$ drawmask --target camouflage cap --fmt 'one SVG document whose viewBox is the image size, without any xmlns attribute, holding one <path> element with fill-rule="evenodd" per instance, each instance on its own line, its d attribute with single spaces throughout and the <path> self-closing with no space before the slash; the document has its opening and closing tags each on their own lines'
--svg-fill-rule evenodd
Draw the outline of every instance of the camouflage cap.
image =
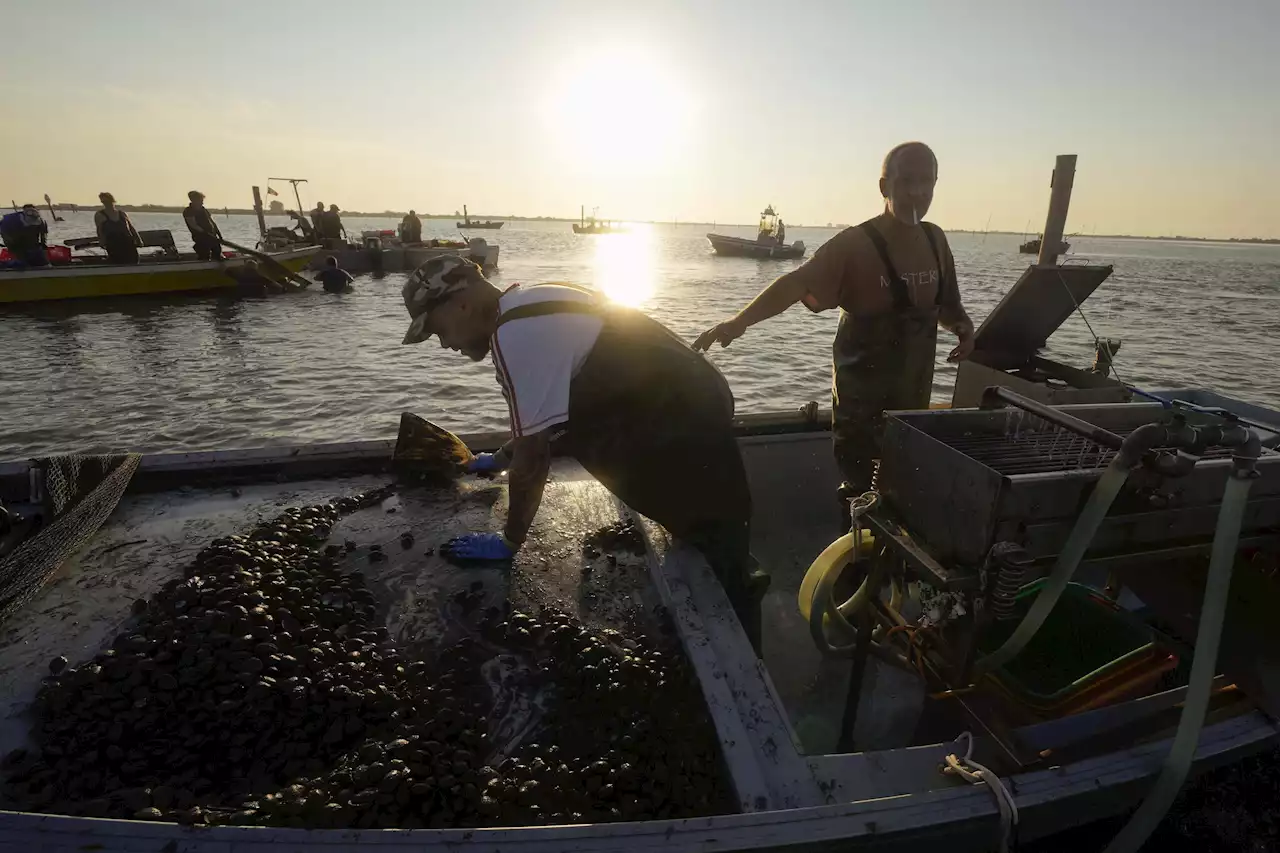
<svg viewBox="0 0 1280 853">
<path fill-rule="evenodd" d="M 402 290 L 402 295 L 407 309 L 413 320 L 402 342 L 406 344 L 420 343 L 431 335 L 426 329 L 429 312 L 456 293 L 465 289 L 470 273 L 480 270 L 478 266 L 469 260 L 454 256 L 443 256 L 429 260 L 410 275 Z"/>
</svg>

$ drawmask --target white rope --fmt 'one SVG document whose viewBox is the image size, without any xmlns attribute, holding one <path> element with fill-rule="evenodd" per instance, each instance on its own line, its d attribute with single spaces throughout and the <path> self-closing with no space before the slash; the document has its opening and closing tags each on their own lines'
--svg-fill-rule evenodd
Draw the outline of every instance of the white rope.
<svg viewBox="0 0 1280 853">
<path fill-rule="evenodd" d="M 1009 853 L 1010 842 L 1019 820 L 1018 810 L 1013 795 L 998 776 L 988 768 L 972 759 L 973 738 L 970 732 L 965 731 L 955 740 L 955 747 L 963 741 L 966 745 L 963 756 L 959 756 L 954 752 L 946 756 L 942 772 L 948 775 L 955 775 L 972 784 L 977 785 L 985 783 L 996 799 L 1001 821 L 1000 853 Z"/>
</svg>

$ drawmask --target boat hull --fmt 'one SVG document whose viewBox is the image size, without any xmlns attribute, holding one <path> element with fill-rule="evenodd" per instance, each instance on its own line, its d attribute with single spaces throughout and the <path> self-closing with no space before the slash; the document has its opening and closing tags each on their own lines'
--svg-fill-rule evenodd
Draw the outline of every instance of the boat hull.
<svg viewBox="0 0 1280 853">
<path fill-rule="evenodd" d="M 340 267 L 354 274 L 412 271 L 433 258 L 444 256 L 464 257 L 474 261 L 487 269 L 498 266 L 499 245 L 485 243 L 478 237 L 467 247 L 394 246 L 372 249 L 357 247 L 350 247 L 322 252 L 311 259 L 310 268 L 316 270 L 324 268 L 326 257 L 335 256 Z"/>
<path fill-rule="evenodd" d="M 707 234 L 707 238 L 718 255 L 733 257 L 747 257 L 768 260 L 795 259 L 804 257 L 805 249 L 803 243 L 775 245 L 764 244 L 753 240 L 725 235 Z"/>
<path fill-rule="evenodd" d="M 990 849 L 998 831 L 997 806 L 986 786 L 963 784 L 937 771 L 952 743 L 860 753 L 796 754 L 794 731 L 777 714 L 786 687 L 776 663 L 792 659 L 808 626 L 793 619 L 791 644 L 765 641 L 765 658 L 779 683 L 766 683 L 709 568 L 686 549 L 673 548 L 652 525 L 645 525 L 654 590 L 672 615 L 704 690 L 718 700 L 708 704 L 721 735 L 722 750 L 744 800 L 740 813 L 677 820 L 485 829 L 402 829 L 392 835 L 397 844 L 417 850 L 569 850 L 592 853 L 621 849 L 712 850 L 813 849 L 815 844 L 863 850 L 921 848 L 945 835 L 948 850 Z M 382 482 L 394 441 L 382 441 L 144 457 L 113 523 L 65 575 L 74 586 L 84 573 L 119 574 L 110 553 L 115 538 L 137 548 L 144 523 L 153 544 L 185 539 L 193 518 L 234 526 L 255 520 L 259 507 L 296 503 L 303 488 L 320 496 L 348 492 L 333 479 L 360 476 Z M 1056 752 L 1049 763 L 1005 776 L 1019 803 L 1019 838 L 1024 841 L 1122 811 L 1145 793 L 1170 745 L 1168 739 L 1117 747 L 1091 758 L 1069 757 L 1080 733 L 1118 731 L 1139 719 L 1140 703 L 1129 703 L 1018 730 L 1035 751 Z M 753 550 L 782 587 L 797 580 L 796 554 L 808 556 L 832 537 L 826 509 L 839 477 L 818 412 L 740 417 L 741 448 L 757 500 Z M 0 848 L 155 849 L 181 848 L 189 853 L 272 845 L 301 850 L 352 850 L 389 843 L 387 830 L 276 829 L 240 826 L 202 827 L 0 811 Z M 0 653 L 19 658 L 30 671 L 21 688 L 34 695 L 48 659 L 60 648 L 96 648 L 103 636 L 77 634 L 109 619 L 68 622 L 65 616 L 45 630 L 46 609 L 38 601 L 29 606 L 26 628 L 16 622 L 5 629 L 22 630 L 50 648 L 12 644 Z M 1255 710 L 1207 721 L 1197 747 L 1197 768 L 1213 767 L 1274 744 L 1280 727 Z M 561 517 L 594 492 L 592 507 L 615 506 L 582 472 L 563 468 L 549 494 L 548 510 Z M 19 504 L 32 484 L 28 462 L 0 462 L 0 498 Z M 110 614 L 124 609 L 139 588 L 98 587 L 91 574 L 82 588 L 99 590 L 92 604 Z M 771 590 L 771 612 L 789 612 L 795 601 L 794 588 Z M 462 437 L 475 450 L 497 447 L 507 435 L 492 433 Z M 159 569 L 146 583 L 162 584 L 175 559 L 137 560 Z M 406 504 L 388 525 L 388 538 L 408 524 Z M 26 725 L 14 715 L 8 734 L 22 734 Z M 199 540 L 219 533 L 201 523 Z M 1155 701 L 1176 702 L 1172 693 Z"/>
<path fill-rule="evenodd" d="M 500 221 L 496 222 L 474 222 L 470 223 L 460 222 L 456 222 L 456 228 L 461 229 L 478 229 L 495 230 L 500 229 L 505 225 L 505 221 Z"/>
<path fill-rule="evenodd" d="M 1020 253 L 1027 254 L 1038 254 L 1041 247 L 1041 240 L 1035 239 L 1021 244 L 1019 248 Z M 1060 244 L 1060 248 L 1058 254 L 1065 254 L 1070 248 L 1070 244 L 1064 241 Z"/>
<path fill-rule="evenodd" d="M 0 304 L 23 303 L 94 298 L 155 295 L 159 294 L 233 290 L 238 285 L 229 273 L 243 266 L 250 258 L 238 256 L 220 262 L 188 260 L 142 262 L 136 265 L 89 265 L 53 266 L 37 269 L 0 271 Z M 272 254 L 272 258 L 294 272 L 300 271 L 320 248 L 311 246 Z"/>
<path fill-rule="evenodd" d="M 795 756 L 791 732 L 760 713 L 772 710 L 774 688 L 748 695 L 752 724 L 721 743 L 727 757 L 741 762 L 757 729 L 770 736 L 769 762 L 736 777 L 745 785 L 762 772 L 773 787 L 782 756 L 792 756 L 826 784 L 824 800 L 809 804 L 771 795 L 762 807 L 750 800 L 741 813 L 689 819 L 531 827 L 395 830 L 396 844 L 422 851 L 565 850 L 593 853 L 623 849 L 710 851 L 812 849 L 814 844 L 863 850 L 922 848 L 945 836 L 949 850 L 989 850 L 1000 829 L 995 800 L 985 786 L 967 785 L 944 776 L 937 770 L 951 743 L 863 753 Z M 298 501 L 301 488 L 325 496 L 340 492 L 328 478 L 377 475 L 385 472 L 393 440 L 348 444 L 144 457 L 113 530 L 105 531 L 68 576 L 92 569 L 116 538 L 135 548 L 139 544 L 132 514 L 147 509 L 153 541 L 185 538 L 164 525 L 206 517 L 254 519 L 258 507 Z M 744 459 L 758 498 L 761 556 L 776 573 L 783 565 L 782 552 L 830 538 L 828 518 L 822 513 L 838 476 L 830 462 L 829 438 L 817 417 L 789 413 L 740 418 Z M 205 827 L 0 811 L 0 848 L 157 850 L 178 847 L 191 853 L 240 847 L 282 845 L 297 850 L 353 850 L 389 842 L 386 830 Z M 1081 761 L 1065 758 L 1004 778 L 1019 799 L 1019 840 L 1029 841 L 1069 826 L 1120 812 L 1144 794 L 1170 742 L 1157 739 Z M 735 626 L 726 601 L 710 599 L 717 588 L 708 568 L 696 572 L 652 535 L 651 568 L 662 596 L 690 650 L 707 649 L 692 665 L 712 660 L 716 677 L 703 680 L 705 691 L 724 681 L 732 687 L 713 708 L 718 726 L 742 712 L 735 697 L 760 666 L 753 656 L 731 651 L 746 642 L 723 630 Z M 1200 738 L 1196 766 L 1206 769 L 1274 744 L 1278 725 L 1254 710 L 1208 722 Z M 1029 744 L 1049 750 L 1071 742 L 1071 730 L 1089 728 L 1099 711 L 1020 730 Z M 31 481 L 28 463 L 0 463 L 0 497 L 17 502 Z M 35 675 L 25 687 L 34 692 L 51 651 L 30 654 L 19 646 L 7 653 L 32 656 Z M 556 478 L 566 492 L 557 506 L 576 506 L 578 475 Z M 496 448 L 506 436 L 487 434 L 463 437 L 473 449 Z M 824 469 L 822 490 L 795 479 L 794 471 Z M 136 592 L 108 589 L 99 597 L 125 596 L 105 608 L 120 610 Z M 39 637 L 40 605 L 30 608 L 32 636 Z M 87 631 L 90 621 L 67 626 L 65 618 L 58 630 Z M 227 498 L 228 483 L 246 490 L 242 497 Z M 390 534 L 407 523 L 402 508 Z M 16 719 L 11 733 L 20 733 L 26 724 Z M 44 639 L 56 646 L 57 630 Z"/>
</svg>

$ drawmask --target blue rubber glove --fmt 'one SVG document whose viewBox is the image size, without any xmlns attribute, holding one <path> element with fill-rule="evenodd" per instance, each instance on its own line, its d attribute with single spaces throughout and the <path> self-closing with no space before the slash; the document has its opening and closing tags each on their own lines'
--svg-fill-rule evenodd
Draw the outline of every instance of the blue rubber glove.
<svg viewBox="0 0 1280 853">
<path fill-rule="evenodd" d="M 506 470 L 510 464 L 510 460 L 502 453 L 482 453 L 477 455 L 467 464 L 465 469 L 468 473 L 477 474 L 495 474 Z"/>
<path fill-rule="evenodd" d="M 457 560 L 474 561 L 504 561 L 513 559 L 516 549 L 499 533 L 472 533 L 453 538 L 440 547 L 444 556 Z"/>
</svg>

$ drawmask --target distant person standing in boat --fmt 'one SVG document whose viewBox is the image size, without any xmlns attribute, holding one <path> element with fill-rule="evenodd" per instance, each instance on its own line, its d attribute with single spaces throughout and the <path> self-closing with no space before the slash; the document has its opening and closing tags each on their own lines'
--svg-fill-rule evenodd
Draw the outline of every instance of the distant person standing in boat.
<svg viewBox="0 0 1280 853">
<path fill-rule="evenodd" d="M 422 223 L 415 211 L 411 209 L 404 218 L 401 224 L 401 240 L 405 243 L 416 243 L 421 242 L 422 228 Z"/>
<path fill-rule="evenodd" d="M 0 218 L 0 237 L 17 264 L 30 267 L 43 267 L 49 264 L 47 245 L 48 227 L 34 204 L 25 204 L 20 211 L 15 211 Z"/>
<path fill-rule="evenodd" d="M 321 282 L 324 290 L 329 293 L 343 293 L 352 291 L 353 278 L 349 273 L 339 267 L 336 257 L 330 255 L 325 260 L 325 268 L 316 274 L 316 279 Z"/>
<path fill-rule="evenodd" d="M 326 213 L 322 202 L 317 202 L 316 208 L 310 212 L 311 223 L 315 233 L 322 240 L 325 234 L 324 223 Z"/>
<path fill-rule="evenodd" d="M 335 204 L 331 204 L 327 212 L 323 212 L 323 225 L 322 234 L 326 240 L 343 240 L 346 236 L 345 228 L 341 219 L 338 206 Z"/>
<path fill-rule="evenodd" d="M 930 147 L 916 141 L 893 147 L 884 160 L 879 184 L 886 210 L 880 215 L 843 231 L 824 244 L 807 263 L 776 280 L 738 314 L 703 333 L 693 345 L 702 351 L 717 342 L 726 347 L 752 326 L 783 312 L 798 301 L 814 312 L 840 308 L 840 319 L 833 349 L 833 439 L 836 458 L 848 486 L 857 494 L 872 488 L 885 409 L 926 409 L 930 403 L 938 325 L 956 334 L 958 342 L 947 360 L 965 360 L 973 349 L 974 328 L 962 305 L 953 259 L 945 234 L 935 225 L 922 221 L 932 202 L 938 163 Z"/>
<path fill-rule="evenodd" d="M 776 238 L 778 245 L 783 245 L 785 242 L 785 236 L 786 232 L 784 220 L 779 219 L 777 229 Z"/>
<path fill-rule="evenodd" d="M 203 261 L 222 260 L 221 233 L 210 212 L 204 205 L 204 194 L 195 190 L 188 192 L 190 203 L 182 214 L 193 239 L 193 247 L 198 259 Z"/>
<path fill-rule="evenodd" d="M 104 249 L 110 261 L 117 264 L 136 264 L 139 260 L 138 248 L 142 245 L 141 239 L 126 212 L 118 209 L 113 195 L 108 192 L 101 192 L 98 197 L 104 206 L 95 213 L 94 219 L 96 232 L 100 246 Z"/>
</svg>

